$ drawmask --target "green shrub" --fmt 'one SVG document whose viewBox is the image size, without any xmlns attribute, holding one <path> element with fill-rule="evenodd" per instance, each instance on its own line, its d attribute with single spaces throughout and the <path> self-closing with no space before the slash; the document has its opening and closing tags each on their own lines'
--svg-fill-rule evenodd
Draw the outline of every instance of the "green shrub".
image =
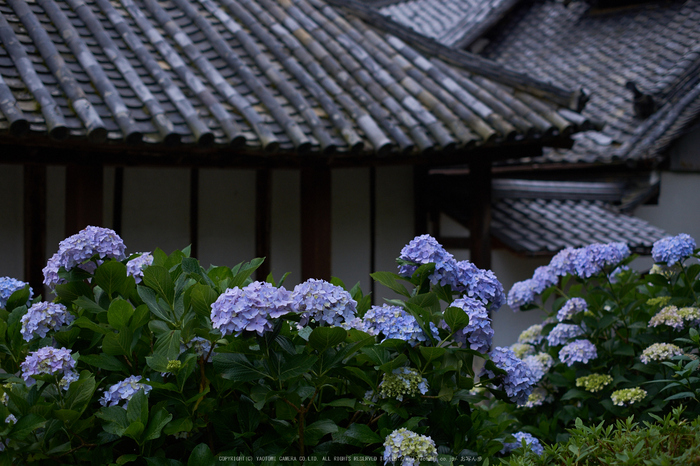
<svg viewBox="0 0 700 466">
<path fill-rule="evenodd" d="M 689 421 L 682 417 L 683 408 L 676 408 L 663 418 L 652 414 L 651 417 L 657 422 L 645 422 L 641 425 L 631 417 L 605 426 L 604 422 L 589 427 L 578 418 L 567 442 L 554 444 L 544 448 L 544 453 L 540 456 L 521 448 L 513 456 L 501 462 L 512 466 L 585 465 L 593 466 L 598 465 L 620 466 L 627 465 L 676 465 L 681 466 L 700 465 L 700 419 Z"/>
</svg>

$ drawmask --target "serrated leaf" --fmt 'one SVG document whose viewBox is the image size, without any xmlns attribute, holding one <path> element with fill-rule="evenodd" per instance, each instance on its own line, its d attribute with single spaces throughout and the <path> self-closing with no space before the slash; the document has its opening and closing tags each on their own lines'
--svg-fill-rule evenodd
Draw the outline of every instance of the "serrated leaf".
<svg viewBox="0 0 700 466">
<path fill-rule="evenodd" d="M 129 437 L 135 440 L 140 444 L 142 443 L 140 439 L 144 430 L 144 426 L 142 422 L 138 421 L 130 423 L 122 435 Z"/>
<path fill-rule="evenodd" d="M 313 355 L 300 354 L 290 357 L 281 369 L 279 376 L 279 381 L 284 381 L 301 375 L 309 371 L 318 360 L 318 357 Z"/>
<path fill-rule="evenodd" d="M 364 444 L 369 445 L 383 442 L 379 435 L 366 425 L 354 423 L 343 434 L 351 438 L 358 440 Z"/>
<path fill-rule="evenodd" d="M 174 324 L 171 311 L 168 309 L 162 309 L 158 302 L 155 291 L 145 286 L 137 286 L 137 292 L 139 296 L 147 306 L 152 313 L 162 320 Z"/>
<path fill-rule="evenodd" d="M 177 359 L 180 353 L 181 335 L 181 330 L 171 330 L 157 338 L 154 347 L 154 353 L 161 354 L 168 360 L 173 360 Z"/>
<path fill-rule="evenodd" d="M 115 260 L 107 261 L 97 267 L 94 274 L 93 283 L 98 286 L 110 296 L 121 291 L 127 279 L 127 273 L 126 266 L 120 262 Z"/>
<path fill-rule="evenodd" d="M 264 261 L 264 258 L 255 258 L 249 262 L 238 265 L 232 269 L 232 274 L 235 276 L 230 280 L 229 289 L 237 286 L 240 287 L 244 286 L 251 275 Z"/>
<path fill-rule="evenodd" d="M 81 282 L 69 282 L 61 285 L 57 285 L 54 290 L 63 303 L 71 303 L 81 296 L 90 297 L 92 296 L 92 288 L 87 283 Z"/>
<path fill-rule="evenodd" d="M 103 352 L 109 355 L 116 356 L 124 355 L 129 356 L 132 350 L 133 332 L 128 328 L 124 328 L 117 333 L 109 333 L 105 335 L 102 344 L 102 348 Z"/>
<path fill-rule="evenodd" d="M 151 418 L 145 431 L 143 437 L 144 442 L 155 439 L 160 437 L 162 429 L 172 420 L 173 416 L 165 408 L 161 407 L 152 412 Z"/>
<path fill-rule="evenodd" d="M 105 335 L 110 333 L 111 331 L 110 329 L 97 324 L 92 321 L 86 317 L 82 316 L 75 320 L 71 325 L 82 328 L 86 328 Z"/>
<path fill-rule="evenodd" d="M 135 393 L 129 401 L 127 408 L 127 422 L 132 423 L 137 421 L 144 425 L 148 423 L 148 399 L 144 389 L 142 388 Z"/>
<path fill-rule="evenodd" d="M 27 305 L 30 298 L 30 291 L 29 293 L 30 286 L 26 284 L 26 286 L 13 292 L 7 300 L 6 303 L 5 308 L 9 313 L 16 308 Z"/>
<path fill-rule="evenodd" d="M 406 355 L 402 353 L 392 360 L 380 366 L 379 370 L 385 373 L 390 373 L 394 370 L 405 365 L 405 364 L 408 359 Z"/>
<path fill-rule="evenodd" d="M 134 309 L 130 303 L 121 299 L 115 299 L 110 305 L 107 312 L 108 322 L 113 328 L 119 329 L 123 327 L 127 327 L 129 321 L 134 312 Z"/>
<path fill-rule="evenodd" d="M 9 438 L 17 440 L 22 440 L 37 429 L 43 427 L 47 421 L 42 417 L 32 413 L 30 413 L 18 419 L 18 420 L 12 427 L 8 436 Z"/>
<path fill-rule="evenodd" d="M 231 353 L 216 353 L 213 358 L 213 363 L 216 371 L 221 373 L 223 378 L 241 382 L 256 380 L 262 378 L 271 378 L 267 372 L 260 368 L 254 366 L 243 354 Z"/>
<path fill-rule="evenodd" d="M 191 288 L 190 297 L 190 302 L 194 311 L 200 316 L 209 317 L 211 314 L 211 305 L 219 298 L 217 292 L 210 286 L 197 283 Z"/>
<path fill-rule="evenodd" d="M 311 333 L 308 340 L 310 345 L 319 352 L 322 352 L 329 348 L 336 346 L 345 340 L 347 336 L 347 332 L 345 329 L 338 327 L 316 327 Z"/>
<path fill-rule="evenodd" d="M 164 299 L 172 309 L 174 302 L 174 283 L 168 271 L 165 267 L 151 266 L 144 270 L 143 281 L 144 285 L 155 291 L 160 297 Z"/>
<path fill-rule="evenodd" d="M 326 435 L 338 432 L 338 427 L 336 423 L 329 419 L 322 419 L 307 426 L 304 430 L 304 442 L 306 445 L 313 446 L 317 444 Z"/>
<path fill-rule="evenodd" d="M 402 280 L 402 277 L 396 274 L 389 272 L 385 272 L 381 271 L 370 274 L 370 275 L 374 280 L 391 289 L 397 293 L 408 298 L 411 296 L 407 289 L 403 284 L 399 283 L 399 280 Z"/>
<path fill-rule="evenodd" d="M 192 451 L 188 460 L 187 466 L 211 466 L 215 465 L 217 461 L 215 460 L 214 456 L 208 446 L 203 443 L 199 443 Z"/>
<path fill-rule="evenodd" d="M 469 324 L 469 318 L 464 310 L 456 307 L 448 307 L 444 313 L 444 318 L 445 322 L 449 327 L 451 332 L 456 332 L 462 329 Z"/>
<path fill-rule="evenodd" d="M 89 365 L 110 371 L 121 372 L 126 372 L 127 368 L 120 360 L 113 356 L 102 353 L 94 354 L 80 355 L 79 360 Z"/>
</svg>

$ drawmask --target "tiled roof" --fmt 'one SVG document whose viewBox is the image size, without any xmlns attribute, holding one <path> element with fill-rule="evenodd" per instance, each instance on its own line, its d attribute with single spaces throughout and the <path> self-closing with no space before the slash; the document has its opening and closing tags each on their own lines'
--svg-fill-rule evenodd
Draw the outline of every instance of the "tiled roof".
<svg viewBox="0 0 700 466">
<path fill-rule="evenodd" d="M 664 231 L 638 218 L 621 213 L 610 203 L 600 200 L 523 199 L 506 198 L 497 200 L 492 207 L 491 234 L 512 249 L 528 255 L 542 255 L 553 254 L 566 247 L 581 247 L 592 243 L 625 242 L 634 253 L 649 254 L 654 242 L 667 235 Z"/>
<path fill-rule="evenodd" d="M 522 162 L 603 163 L 654 158 L 688 127 L 700 112 L 700 0 L 649 2 L 633 7 L 594 11 L 585 1 L 562 2 L 551 0 L 539 0 L 532 2 L 523 2 L 488 36 L 493 42 L 483 51 L 486 57 L 521 70 L 543 80 L 550 80 L 570 86 L 582 86 L 590 90 L 591 97 L 583 113 L 590 119 L 606 123 L 602 130 L 576 135 L 577 140 L 572 150 L 550 150 L 542 157 Z M 633 93 L 625 87 L 628 81 L 634 82 L 642 93 L 652 96 L 657 105 L 656 111 L 645 120 L 634 115 Z"/>
<path fill-rule="evenodd" d="M 445 45 L 462 48 L 469 45 L 486 31 L 516 4 L 519 0 L 409 0 L 405 1 L 395 0 L 389 2 L 364 0 L 369 4 L 379 8 L 381 13 L 410 28 Z"/>
<path fill-rule="evenodd" d="M 320 0 L 120 0 L 8 0 L 0 4 L 0 142 L 29 143 L 16 135 L 27 129 L 33 141 L 66 139 L 113 144 L 139 144 L 145 149 L 176 144 L 211 146 L 256 154 L 278 150 L 290 153 L 405 154 L 494 144 L 501 140 L 533 141 L 578 129 L 587 121 L 565 108 L 570 91 L 544 84 L 479 58 L 483 74 L 435 59 L 430 60 L 394 34 L 374 28 L 351 14 L 340 13 Z M 562 98 L 551 100 L 553 91 Z"/>
</svg>

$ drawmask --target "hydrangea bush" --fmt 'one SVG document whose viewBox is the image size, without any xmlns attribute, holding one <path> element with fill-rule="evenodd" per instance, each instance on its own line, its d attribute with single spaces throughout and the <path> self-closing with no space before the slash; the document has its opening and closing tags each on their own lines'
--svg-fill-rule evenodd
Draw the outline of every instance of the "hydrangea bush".
<svg viewBox="0 0 700 466">
<path fill-rule="evenodd" d="M 682 234 L 662 239 L 653 245 L 652 256 L 656 264 L 648 273 L 638 273 L 627 265 L 635 258 L 623 243 L 594 244 L 578 249 L 565 249 L 554 256 L 549 265 L 538 268 L 532 278 L 515 284 L 508 293 L 508 303 L 515 312 L 541 308 L 548 315 L 544 321 L 525 330 L 512 347 L 516 354 L 539 375 L 536 387 L 525 402 L 520 402 L 515 414 L 525 430 L 548 442 L 564 441 L 577 417 L 589 425 L 634 415 L 643 421 L 650 420 L 652 415 L 666 414 L 680 403 L 691 403 L 685 415 L 697 417 L 700 397 L 700 378 L 693 372 L 698 365 L 699 337 L 696 329 L 700 321 L 700 291 L 698 254 L 692 237 Z M 534 355 L 547 355 L 551 361 L 544 370 Z"/>
<path fill-rule="evenodd" d="M 430 236 L 417 237 L 400 252 L 399 273 L 376 272 L 372 278 L 396 292 L 398 297 L 373 306 L 357 285 L 348 290 L 342 282 L 311 279 L 288 289 L 269 276 L 265 282 L 250 278 L 263 259 L 235 265 L 202 267 L 186 248 L 168 255 L 160 250 L 129 254 L 121 238 L 109 229 L 89 227 L 62 242 L 44 270 L 45 282 L 55 295 L 49 303 L 32 297 L 28 285 L 7 280 L 0 317 L 0 418 L 7 420 L 0 430 L 0 465 L 39 463 L 185 465 L 333 464 L 337 456 L 354 464 L 480 464 L 509 449 L 503 445 L 521 440 L 511 435 L 513 420 L 505 408 L 526 400 L 552 360 L 537 354 L 538 370 L 532 370 L 508 348 L 490 348 L 493 335 L 489 313 L 497 311 L 505 301 L 503 288 L 493 273 L 455 259 Z"/>
</svg>

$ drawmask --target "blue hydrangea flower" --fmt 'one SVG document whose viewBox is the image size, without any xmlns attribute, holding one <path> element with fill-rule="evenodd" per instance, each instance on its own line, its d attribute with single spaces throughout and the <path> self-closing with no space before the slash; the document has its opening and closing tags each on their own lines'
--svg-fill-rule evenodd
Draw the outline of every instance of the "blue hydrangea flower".
<svg viewBox="0 0 700 466">
<path fill-rule="evenodd" d="M 557 346 L 565 344 L 570 339 L 580 336 L 584 333 L 583 329 L 578 325 L 572 324 L 559 323 L 553 328 L 547 336 L 547 341 L 550 346 Z"/>
<path fill-rule="evenodd" d="M 668 266 L 672 266 L 673 264 L 682 262 L 686 258 L 691 255 L 696 247 L 696 242 L 691 236 L 682 233 L 676 236 L 664 238 L 655 242 L 652 249 L 652 257 L 655 262 L 660 263 L 664 263 Z"/>
<path fill-rule="evenodd" d="M 470 289 L 470 285 L 478 274 L 480 270 L 477 266 L 467 260 L 457 262 L 449 278 L 449 283 L 453 291 L 466 292 Z"/>
<path fill-rule="evenodd" d="M 535 293 L 542 293 L 546 289 L 553 285 L 557 284 L 559 280 L 559 277 L 556 273 L 554 268 L 550 266 L 539 266 L 535 271 L 533 275 L 532 280 L 534 280 L 534 287 Z"/>
<path fill-rule="evenodd" d="M 374 336 L 378 335 L 376 328 L 372 327 L 360 317 L 355 317 L 342 323 L 341 323 L 340 327 L 346 330 L 354 329 L 359 330 L 368 334 Z"/>
<path fill-rule="evenodd" d="M 194 349 L 195 354 L 200 358 L 206 357 L 208 354 L 207 362 L 212 362 L 213 354 L 211 344 L 207 339 L 197 336 L 191 339 L 187 344 L 181 343 L 180 348 L 180 355 L 190 348 Z"/>
<path fill-rule="evenodd" d="M 491 345 L 494 332 L 491 326 L 491 319 L 489 318 L 487 309 L 481 301 L 473 298 L 465 297 L 453 301 L 449 306 L 461 309 L 469 316 L 469 324 L 455 333 L 454 340 L 461 346 L 466 345 L 468 341 L 470 349 L 484 353 L 488 352 Z M 449 328 L 443 320 L 443 328 Z"/>
<path fill-rule="evenodd" d="M 71 350 L 64 348 L 58 349 L 51 347 L 43 347 L 36 351 L 28 354 L 24 361 L 20 365 L 22 372 L 22 377 L 28 387 L 33 386 L 36 382 L 33 376 L 40 375 L 49 375 L 62 376 L 59 385 L 63 389 L 67 390 L 71 382 L 77 380 L 78 376 L 75 370 L 76 361 L 71 357 Z"/>
<path fill-rule="evenodd" d="M 150 252 L 136 253 L 141 255 L 130 260 L 126 263 L 127 273 L 128 276 L 133 276 L 137 285 L 142 281 L 143 275 L 143 269 L 151 265 L 152 265 L 154 258 Z"/>
<path fill-rule="evenodd" d="M 96 255 L 100 264 L 103 259 L 114 258 L 122 261 L 125 257 L 125 246 L 121 238 L 111 229 L 89 226 L 78 233 L 65 239 L 59 243 L 59 250 L 51 257 L 43 270 L 44 276 L 44 284 L 53 289 L 57 285 L 65 282 L 58 277 L 58 271 L 62 265 L 67 271 L 77 266 L 91 272 L 96 268 L 96 263 L 86 262 Z"/>
<path fill-rule="evenodd" d="M 535 453 L 540 456 L 544 453 L 544 449 L 539 440 L 535 437 L 528 433 L 522 432 L 518 432 L 512 435 L 518 442 L 506 443 L 505 442 L 504 447 L 501 451 L 502 455 L 508 453 L 521 447 L 523 439 L 528 447 Z"/>
<path fill-rule="evenodd" d="M 152 388 L 150 385 L 140 383 L 142 376 L 133 375 L 109 387 L 104 393 L 99 401 L 102 406 L 115 406 L 124 401 L 123 408 L 127 409 L 129 400 L 140 390 L 144 390 L 144 394 L 148 394 Z"/>
<path fill-rule="evenodd" d="M 509 348 L 503 347 L 495 347 L 490 354 L 491 359 L 497 367 L 508 372 L 503 378 L 501 383 L 501 387 L 512 401 L 519 404 L 524 404 L 533 390 L 536 383 L 535 376 L 529 366 L 516 356 L 514 352 Z M 487 370 L 484 372 L 488 378 L 493 378 L 495 374 Z"/>
<path fill-rule="evenodd" d="M 405 428 L 401 428 L 394 431 L 386 437 L 384 444 L 385 449 L 383 457 L 385 465 L 392 461 L 394 465 L 397 461 L 401 460 L 400 466 L 417 466 L 423 462 L 437 462 L 438 458 L 437 450 L 434 441 L 428 436 L 420 435 Z"/>
<path fill-rule="evenodd" d="M 576 362 L 588 363 L 591 360 L 597 358 L 597 351 L 595 345 L 586 339 L 580 339 L 565 345 L 559 352 L 559 359 L 568 366 L 572 366 Z"/>
<path fill-rule="evenodd" d="M 385 336 L 385 339 L 398 339 L 408 341 L 412 346 L 419 342 L 426 342 L 428 339 L 414 317 L 399 306 L 392 306 L 385 304 L 382 306 L 372 306 L 365 314 L 363 319 L 366 328 L 370 330 L 369 334 L 381 334 Z M 438 331 L 434 324 L 430 321 L 430 327 L 434 337 L 438 338 Z"/>
<path fill-rule="evenodd" d="M 557 276 L 563 276 L 574 273 L 575 269 L 574 264 L 574 259 L 577 254 L 577 249 L 569 247 L 556 254 L 551 260 L 549 266 Z"/>
<path fill-rule="evenodd" d="M 299 325 L 304 326 L 312 319 L 319 323 L 326 323 L 330 325 L 337 326 L 346 321 L 353 319 L 356 315 L 356 302 L 346 290 L 323 280 L 311 279 L 296 286 L 291 296 L 293 309 L 302 316 Z"/>
<path fill-rule="evenodd" d="M 548 354 L 543 352 L 541 352 L 536 355 L 530 355 L 523 358 L 523 362 L 529 367 L 532 372 L 535 383 L 539 382 L 553 365 L 555 360 Z"/>
<path fill-rule="evenodd" d="M 557 319 L 561 322 L 570 319 L 575 315 L 579 313 L 584 312 L 588 310 L 586 301 L 582 298 L 575 297 L 568 300 L 561 309 L 557 312 Z"/>
<path fill-rule="evenodd" d="M 272 330 L 273 326 L 269 319 L 274 319 L 293 311 L 292 306 L 291 292 L 282 287 L 277 288 L 268 283 L 256 281 L 243 288 L 236 287 L 226 290 L 211 306 L 211 321 L 214 329 L 219 329 L 224 336 L 231 334 L 240 335 L 244 330 L 255 331 L 261 336 L 266 332 Z"/>
<path fill-rule="evenodd" d="M 517 282 L 513 285 L 508 294 L 507 301 L 508 304 L 514 312 L 518 312 L 521 307 L 535 302 L 538 287 L 539 287 L 538 283 L 533 279 L 528 279 L 523 281 Z"/>
<path fill-rule="evenodd" d="M 609 275 L 608 278 L 611 284 L 615 284 L 618 283 L 618 276 L 622 273 L 630 270 L 630 267 L 626 265 L 622 265 L 613 270 Z"/>
<path fill-rule="evenodd" d="M 452 255 L 448 252 L 431 236 L 426 234 L 416 237 L 412 240 L 402 249 L 399 259 L 416 263 L 421 264 L 435 263 L 436 266 L 434 271 L 429 278 L 432 284 L 437 284 L 444 285 L 449 284 L 455 273 L 457 266 L 457 262 Z M 413 265 L 401 265 L 399 268 L 399 274 L 403 276 L 409 277 L 415 272 L 418 267 Z"/>
<path fill-rule="evenodd" d="M 617 264 L 630 255 L 629 247 L 624 243 L 619 242 L 615 243 L 609 243 L 605 244 L 597 243 L 592 244 L 577 250 L 573 259 L 575 274 L 582 278 L 589 278 L 601 272 L 605 268 Z"/>
<path fill-rule="evenodd" d="M 74 316 L 68 312 L 66 306 L 58 303 L 40 302 L 31 306 L 26 313 L 21 319 L 21 333 L 25 341 L 29 341 L 36 336 L 44 338 L 49 330 L 57 330 L 63 325 L 68 325 L 74 320 Z"/>
<path fill-rule="evenodd" d="M 23 288 L 29 284 L 10 277 L 0 277 L 0 308 L 4 309 L 7 305 L 7 301 L 14 292 Z M 33 291 L 31 287 L 29 288 L 30 296 L 30 300 L 33 295 Z M 29 304 L 29 301 L 26 303 Z"/>
</svg>

